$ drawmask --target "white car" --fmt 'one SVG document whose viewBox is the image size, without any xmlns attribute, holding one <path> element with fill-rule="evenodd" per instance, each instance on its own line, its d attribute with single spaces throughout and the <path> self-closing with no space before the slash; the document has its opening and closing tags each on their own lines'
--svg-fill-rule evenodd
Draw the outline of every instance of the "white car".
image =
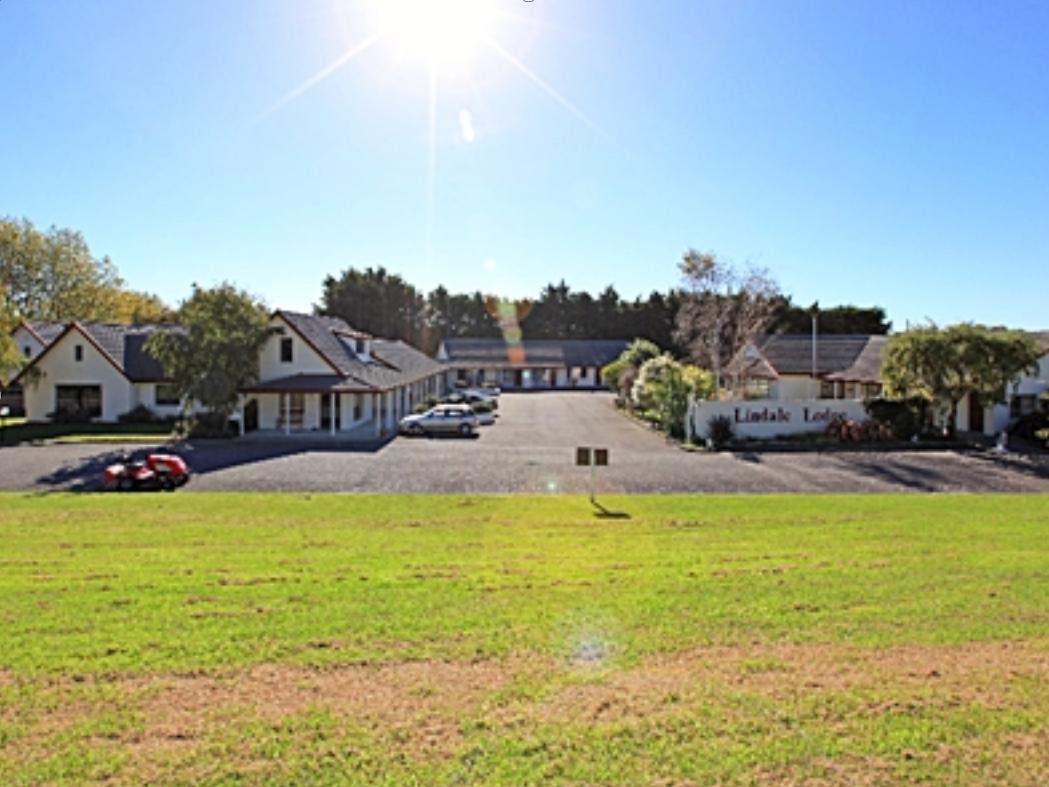
<svg viewBox="0 0 1049 787">
<path fill-rule="evenodd" d="M 457 434 L 463 436 L 471 436 L 479 425 L 479 419 L 468 404 L 440 404 L 423 413 L 406 416 L 399 422 L 399 428 L 402 433 L 413 435 L 446 434 Z"/>
</svg>

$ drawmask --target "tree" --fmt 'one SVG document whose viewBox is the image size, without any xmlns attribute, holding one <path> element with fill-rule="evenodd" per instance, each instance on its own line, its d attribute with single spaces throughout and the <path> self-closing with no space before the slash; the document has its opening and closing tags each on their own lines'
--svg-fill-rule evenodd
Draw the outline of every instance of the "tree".
<svg viewBox="0 0 1049 787">
<path fill-rule="evenodd" d="M 602 381 L 612 390 L 617 393 L 619 404 L 625 404 L 629 398 L 632 387 L 636 379 L 638 370 L 649 360 L 661 356 L 661 351 L 657 345 L 647 339 L 635 339 L 616 360 L 604 367 L 601 371 Z"/>
<path fill-rule="evenodd" d="M 642 366 L 633 387 L 632 396 L 637 407 L 654 415 L 665 432 L 674 437 L 683 437 L 690 398 L 708 399 L 714 389 L 713 375 L 694 366 L 681 364 L 666 353 L 646 361 Z"/>
<path fill-rule="evenodd" d="M 7 301 L 3 296 L 3 285 L 0 285 L 0 388 L 5 387 L 7 382 L 14 377 L 24 364 L 25 360 L 12 336 L 13 332 L 18 324 L 18 319 L 13 310 L 3 304 Z"/>
<path fill-rule="evenodd" d="M 887 335 L 891 329 L 892 324 L 887 318 L 885 310 L 880 307 L 858 307 L 851 304 L 827 308 L 815 307 L 819 333 L 824 335 L 843 334 L 874 335 Z M 777 306 L 773 327 L 775 331 L 789 334 L 810 333 L 814 309 L 794 305 L 789 297 L 784 297 Z"/>
<path fill-rule="evenodd" d="M 115 297 L 123 283 L 109 257 L 94 258 L 84 238 L 79 232 L 53 227 L 45 233 L 37 230 L 29 220 L 0 219 L 0 282 L 3 286 L 1 306 L 26 319 L 61 321 L 105 321 L 111 319 L 115 310 Z"/>
<path fill-rule="evenodd" d="M 176 321 L 176 313 L 156 295 L 130 290 L 120 290 L 113 295 L 114 311 L 110 318 L 112 321 L 124 324 L 137 325 L 163 323 L 172 323 Z"/>
<path fill-rule="evenodd" d="M 181 329 L 155 332 L 147 342 L 147 348 L 161 363 L 174 381 L 178 394 L 186 401 L 197 401 L 205 406 L 225 428 L 238 403 L 240 389 L 258 379 L 258 354 L 268 335 L 268 318 L 263 306 L 251 296 L 227 283 L 211 289 L 203 289 L 194 284 L 192 296 L 181 304 L 177 314 Z"/>
<path fill-rule="evenodd" d="M 967 396 L 973 394 L 982 402 L 988 404 L 1005 400 L 1007 386 L 1027 370 L 1036 368 L 1041 351 L 1031 337 L 1024 332 L 989 328 L 968 322 L 944 328 L 932 325 L 912 329 L 891 338 L 886 349 L 882 372 L 890 394 L 897 396 L 923 396 L 929 399 L 945 417 L 945 433 L 954 434 L 958 404 Z"/>
<path fill-rule="evenodd" d="M 778 286 L 767 270 L 754 268 L 740 270 L 712 254 L 689 250 L 679 264 L 686 290 L 675 320 L 675 338 L 687 349 L 689 358 L 699 365 L 713 370 L 716 386 L 720 386 L 720 371 L 746 344 L 771 327 L 781 295 Z"/>
</svg>

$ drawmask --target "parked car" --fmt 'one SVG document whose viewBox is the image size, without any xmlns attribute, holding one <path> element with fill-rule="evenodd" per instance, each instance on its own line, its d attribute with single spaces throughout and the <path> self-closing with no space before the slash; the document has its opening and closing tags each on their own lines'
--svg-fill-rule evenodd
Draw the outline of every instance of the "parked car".
<svg viewBox="0 0 1049 787">
<path fill-rule="evenodd" d="M 147 489 L 171 491 L 186 484 L 190 478 L 190 472 L 185 460 L 178 456 L 165 454 L 149 454 L 144 461 L 135 461 L 127 460 L 115 463 L 105 468 L 103 479 L 104 487 L 109 490 L 128 491 Z"/>
<path fill-rule="evenodd" d="M 399 428 L 402 433 L 413 435 L 457 434 L 463 436 L 471 436 L 479 425 L 478 417 L 468 404 L 440 404 L 423 413 L 410 415 L 400 419 Z"/>
<path fill-rule="evenodd" d="M 471 405 L 480 404 L 486 405 L 493 410 L 498 409 L 498 399 L 482 392 L 476 389 L 464 389 L 451 392 L 443 400 L 448 403 L 463 403 Z"/>
</svg>

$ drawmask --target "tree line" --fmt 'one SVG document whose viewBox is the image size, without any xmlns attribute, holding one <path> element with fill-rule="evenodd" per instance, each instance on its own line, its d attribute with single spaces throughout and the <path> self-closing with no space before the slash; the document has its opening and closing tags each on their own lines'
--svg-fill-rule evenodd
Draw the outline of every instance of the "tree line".
<svg viewBox="0 0 1049 787">
<path fill-rule="evenodd" d="M 506 300 L 479 292 L 453 293 L 441 285 L 426 293 L 382 267 L 349 268 L 338 275 L 325 277 L 317 310 L 320 314 L 342 318 L 359 330 L 384 337 L 403 340 L 433 354 L 444 337 L 501 337 L 508 324 L 519 328 L 524 339 L 625 339 L 644 338 L 682 358 L 690 354 L 691 337 L 681 334 L 678 315 L 691 296 L 685 287 L 652 292 L 646 297 L 624 298 L 611 284 L 596 295 L 571 288 L 564 280 L 546 285 L 535 299 Z M 789 333 L 810 332 L 813 313 L 817 313 L 821 333 L 887 334 L 892 327 L 883 308 L 853 306 L 801 307 L 777 289 L 764 293 L 770 318 L 761 325 L 764 330 Z M 745 289 L 714 291 L 709 297 L 728 307 L 746 302 Z"/>
</svg>

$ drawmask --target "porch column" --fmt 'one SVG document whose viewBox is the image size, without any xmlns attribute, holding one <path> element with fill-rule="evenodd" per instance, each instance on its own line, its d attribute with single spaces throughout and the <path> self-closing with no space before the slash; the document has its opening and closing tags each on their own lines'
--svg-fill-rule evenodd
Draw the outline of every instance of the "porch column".
<svg viewBox="0 0 1049 787">
<path fill-rule="evenodd" d="M 382 426 L 380 412 L 379 400 L 380 394 L 374 392 L 371 396 L 371 400 L 370 404 L 371 410 L 370 414 L 373 422 L 374 432 L 374 436 L 377 438 L 381 436 L 381 432 Z"/>
<path fill-rule="evenodd" d="M 285 434 L 289 436 L 291 432 L 290 417 L 290 394 L 283 394 L 284 402 L 284 416 Z"/>
<path fill-rule="evenodd" d="M 333 438 L 336 433 L 336 419 L 337 415 L 336 402 L 336 398 L 337 394 L 333 392 L 329 392 L 329 418 L 330 434 Z"/>
</svg>

